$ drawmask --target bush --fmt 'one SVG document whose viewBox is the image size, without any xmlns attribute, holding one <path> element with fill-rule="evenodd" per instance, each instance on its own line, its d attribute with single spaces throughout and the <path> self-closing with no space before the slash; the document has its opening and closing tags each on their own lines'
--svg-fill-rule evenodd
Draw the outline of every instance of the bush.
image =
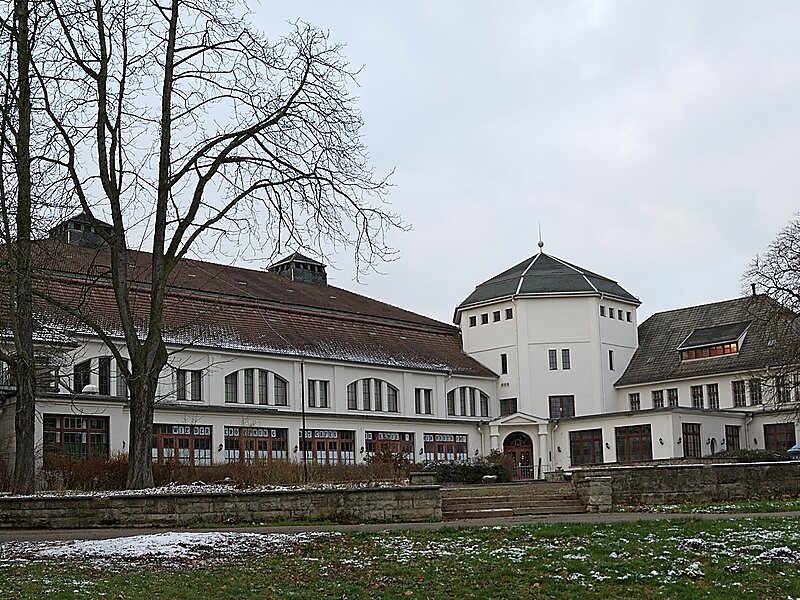
<svg viewBox="0 0 800 600">
<path fill-rule="evenodd" d="M 42 477 L 48 489 L 60 489 L 83 490 L 88 491 L 125 489 L 127 478 L 128 454 L 121 454 L 106 460 L 93 458 L 89 459 L 80 459 L 65 457 L 48 457 L 46 468 L 42 470 Z"/>
<path fill-rule="evenodd" d="M 509 459 L 500 453 L 495 451 L 487 457 L 479 458 L 470 461 L 430 462 L 423 463 L 423 471 L 430 472 L 435 472 L 440 483 L 461 483 L 474 484 L 481 483 L 485 475 L 496 476 L 498 482 L 506 482 L 511 481 L 511 465 Z"/>
<path fill-rule="evenodd" d="M 714 458 L 718 458 L 731 459 L 735 462 L 743 463 L 766 462 L 773 462 L 789 460 L 789 456 L 787 452 L 778 452 L 766 450 L 749 450 L 742 449 L 738 450 L 727 450 L 713 454 Z"/>
</svg>

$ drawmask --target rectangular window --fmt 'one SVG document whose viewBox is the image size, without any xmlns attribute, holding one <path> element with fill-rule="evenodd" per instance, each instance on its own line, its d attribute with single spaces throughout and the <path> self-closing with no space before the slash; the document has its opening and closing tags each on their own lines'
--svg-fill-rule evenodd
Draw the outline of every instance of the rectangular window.
<svg viewBox="0 0 800 600">
<path fill-rule="evenodd" d="M 100 416 L 43 414 L 43 444 L 44 468 L 51 468 L 56 466 L 58 459 L 63 458 L 73 460 L 84 460 L 92 458 L 106 460 L 109 456 L 109 443 L 108 438 L 109 418 Z"/>
<path fill-rule="evenodd" d="M 190 382 L 191 399 L 194 401 L 202 401 L 202 370 L 192 370 L 190 373 L 191 384 Z"/>
<path fill-rule="evenodd" d="M 123 366 L 117 361 L 116 374 L 116 395 L 119 397 L 128 398 L 128 390 L 126 381 L 123 374 Z M 127 369 L 128 367 L 128 363 L 127 359 L 124 363 L 124 368 Z"/>
<path fill-rule="evenodd" d="M 489 399 L 487 395 L 479 391 L 480 395 L 480 415 L 483 417 L 489 417 Z"/>
<path fill-rule="evenodd" d="M 176 397 L 177 401 L 185 401 L 187 397 L 187 374 L 186 370 L 180 369 L 176 369 Z"/>
<path fill-rule="evenodd" d="M 553 349 L 548 350 L 549 370 L 557 370 L 558 367 L 557 362 L 557 350 Z"/>
<path fill-rule="evenodd" d="M 740 445 L 740 426 L 726 425 L 725 428 L 725 432 L 726 450 L 731 451 L 739 450 L 741 446 Z"/>
<path fill-rule="evenodd" d="M 616 448 L 617 462 L 623 463 L 652 460 L 652 452 L 651 429 L 651 425 L 638 425 L 634 426 L 622 427 L 615 428 Z"/>
<path fill-rule="evenodd" d="M 571 366 L 570 353 L 570 349 L 561 349 L 562 359 L 562 369 L 566 370 L 570 370 Z"/>
<path fill-rule="evenodd" d="M 456 390 L 453 390 L 447 393 L 446 400 L 447 410 L 447 414 L 453 416 L 455 415 L 455 394 Z"/>
<path fill-rule="evenodd" d="M 374 378 L 374 411 L 383 411 L 382 381 Z"/>
<path fill-rule="evenodd" d="M 621 309 L 617 309 L 617 312 L 618 320 L 623 320 L 623 312 Z"/>
<path fill-rule="evenodd" d="M 630 393 L 629 396 L 630 411 L 637 411 L 641 410 L 641 402 L 639 393 Z"/>
<path fill-rule="evenodd" d="M 111 395 L 111 357 L 100 357 L 98 360 L 98 391 L 100 395 Z"/>
<path fill-rule="evenodd" d="M 157 424 L 153 426 L 152 449 L 152 461 L 161 464 L 178 463 L 197 466 L 207 466 L 212 464 L 212 445 L 211 426 L 180 424 Z"/>
<path fill-rule="evenodd" d="M 311 407 L 328 408 L 328 402 L 329 382 L 326 380 L 308 380 L 308 406 Z"/>
<path fill-rule="evenodd" d="M 746 406 L 746 389 L 744 380 L 737 380 L 732 382 L 732 389 L 733 403 L 734 407 L 742 407 Z"/>
<path fill-rule="evenodd" d="M 509 398 L 507 399 L 500 399 L 500 415 L 505 416 L 513 414 L 517 412 L 517 398 Z"/>
<path fill-rule="evenodd" d="M 313 380 L 308 380 L 307 401 L 307 405 L 310 407 L 316 407 L 316 382 Z"/>
<path fill-rule="evenodd" d="M 470 387 L 468 389 L 470 416 L 476 416 L 476 412 L 477 408 L 476 403 L 476 392 L 479 391 L 474 388 Z"/>
<path fill-rule="evenodd" d="M 508 374 L 508 357 L 506 353 L 501 353 L 500 357 L 501 369 L 500 367 L 501 374 Z"/>
<path fill-rule="evenodd" d="M 224 380 L 225 392 L 225 403 L 234 403 L 238 402 L 238 371 L 225 376 Z"/>
<path fill-rule="evenodd" d="M 432 389 L 424 388 L 415 388 L 415 412 L 418 414 L 432 414 Z"/>
<path fill-rule="evenodd" d="M 467 435 L 445 434 L 436 434 L 426 433 L 423 435 L 424 445 L 424 461 L 441 462 L 464 461 L 468 460 Z"/>
<path fill-rule="evenodd" d="M 594 429 L 590 430 L 574 431 L 570 432 L 570 457 L 571 465 L 576 465 L 599 464 L 603 463 L 603 452 L 602 429 Z"/>
<path fill-rule="evenodd" d="M 85 387 L 90 384 L 91 363 L 90 359 L 77 364 L 73 368 L 73 389 L 74 393 L 78 394 L 82 393 Z"/>
<path fill-rule="evenodd" d="M 795 429 L 795 424 L 792 422 L 785 423 L 765 424 L 764 429 L 765 449 L 769 451 L 784 453 L 796 444 Z"/>
<path fill-rule="evenodd" d="M 678 388 L 668 388 L 667 393 L 668 403 L 669 407 L 678 407 L 679 405 Z"/>
<path fill-rule="evenodd" d="M 354 464 L 356 455 L 355 442 L 355 431 L 319 430 L 306 430 L 300 429 L 300 436 L 301 456 L 305 456 L 307 461 L 322 464 Z"/>
<path fill-rule="evenodd" d="M 475 317 L 474 315 L 469 317 L 469 327 L 475 327 L 477 323 L 476 316 Z"/>
<path fill-rule="evenodd" d="M 505 310 L 505 319 L 508 320 L 513 319 L 513 310 L 512 308 L 508 308 L 506 309 Z"/>
<path fill-rule="evenodd" d="M 460 411 L 459 414 L 466 416 L 467 414 L 467 406 L 466 391 L 466 387 L 459 387 L 459 407 Z"/>
<path fill-rule="evenodd" d="M 664 408 L 664 390 L 655 390 L 651 392 L 653 408 L 656 409 Z"/>
<path fill-rule="evenodd" d="M 626 311 L 626 319 L 628 322 L 632 322 L 632 312 L 630 311 Z"/>
<path fill-rule="evenodd" d="M 691 386 L 690 391 L 691 398 L 692 402 L 692 407 L 696 409 L 704 409 L 704 400 L 703 385 L 697 385 L 695 386 Z"/>
<path fill-rule="evenodd" d="M 601 317 L 605 317 L 606 315 L 606 310 L 605 306 L 601 305 L 600 306 L 600 315 Z"/>
<path fill-rule="evenodd" d="M 254 369 L 250 368 L 244 370 L 244 404 L 254 404 L 255 400 L 254 379 Z"/>
<path fill-rule="evenodd" d="M 614 353 L 613 349 L 608 351 L 608 356 L 609 370 L 613 371 L 615 370 L 614 365 Z"/>
<path fill-rule="evenodd" d="M 763 400 L 761 380 L 759 379 L 751 379 L 748 383 L 749 390 L 750 394 L 750 405 L 758 405 L 762 404 Z"/>
<path fill-rule="evenodd" d="M 782 404 L 791 402 L 791 385 L 787 382 L 787 378 L 783 376 L 779 376 L 775 378 L 776 400 L 777 402 Z"/>
<path fill-rule="evenodd" d="M 259 370 L 258 384 L 259 386 L 259 404 L 264 405 L 268 404 L 269 375 L 268 371 L 263 370 Z"/>
<path fill-rule="evenodd" d="M 499 310 L 493 312 L 493 322 L 499 322 L 501 319 L 501 313 Z"/>
<path fill-rule="evenodd" d="M 415 438 L 414 433 L 408 432 L 395 432 L 365 431 L 365 448 L 367 458 L 372 457 L 377 454 L 390 453 L 402 456 L 408 463 L 415 463 Z"/>
<path fill-rule="evenodd" d="M 263 427 L 224 426 L 224 445 L 226 462 L 237 462 L 250 464 L 278 459 L 288 460 L 288 429 L 274 429 Z"/>
<path fill-rule="evenodd" d="M 362 379 L 362 409 L 366 411 L 371 410 L 371 379 Z"/>
<path fill-rule="evenodd" d="M 176 397 L 178 401 L 185 401 L 189 400 L 196 401 L 201 401 L 201 371 L 197 370 L 192 370 L 176 369 Z"/>
<path fill-rule="evenodd" d="M 484 313 L 480 315 L 481 317 L 481 324 L 488 324 L 489 320 L 488 319 L 488 313 Z"/>
<path fill-rule="evenodd" d="M 701 425 L 698 423 L 682 423 L 682 440 L 684 452 L 683 456 L 687 458 L 701 458 L 702 452 Z"/>
<path fill-rule="evenodd" d="M 718 384 L 714 383 L 715 384 L 707 384 L 706 389 L 708 395 L 709 409 L 715 410 L 719 410 L 719 397 Z"/>
<path fill-rule="evenodd" d="M 556 419 L 567 418 L 575 416 L 575 403 L 573 395 L 563 395 L 561 396 L 550 396 L 549 401 L 550 419 Z"/>
</svg>

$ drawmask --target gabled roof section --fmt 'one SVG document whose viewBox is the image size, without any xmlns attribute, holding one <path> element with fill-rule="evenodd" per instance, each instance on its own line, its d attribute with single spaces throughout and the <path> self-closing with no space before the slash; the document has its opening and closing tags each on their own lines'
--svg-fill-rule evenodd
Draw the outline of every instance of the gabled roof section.
<svg viewBox="0 0 800 600">
<path fill-rule="evenodd" d="M 496 378 L 496 374 L 463 352 L 460 331 L 455 327 L 343 289 L 291 281 L 274 273 L 185 259 L 176 266 L 170 279 L 164 313 L 164 329 L 166 342 L 177 345 L 193 345 L 223 350 L 242 351 L 378 365 L 387 367 L 452 373 L 457 375 Z M 120 320 L 110 281 L 110 251 L 73 246 L 50 239 L 37 242 L 38 265 L 48 265 L 39 269 L 39 284 L 61 303 L 75 311 L 84 311 L 115 337 L 121 334 Z M 130 251 L 128 261 L 130 280 L 129 291 L 136 324 L 145 336 L 150 312 L 150 253 Z M 41 303 L 38 311 L 46 322 L 67 332 L 93 335 L 70 315 Z"/>
<path fill-rule="evenodd" d="M 648 318 L 638 328 L 639 345 L 626 370 L 615 385 L 624 386 L 735 372 L 756 371 L 779 364 L 782 358 L 776 354 L 774 323 L 767 323 L 766 316 L 779 314 L 780 309 L 776 302 L 763 294 L 657 313 Z M 680 360 L 680 350 L 692 347 L 713 345 L 737 340 L 747 333 L 737 353 L 696 360 Z"/>
<path fill-rule="evenodd" d="M 690 335 L 678 346 L 678 350 L 685 350 L 729 343 L 737 342 L 746 331 L 750 325 L 750 321 L 741 322 L 709 327 L 702 327 L 694 329 Z"/>
<path fill-rule="evenodd" d="M 314 259 L 308 257 L 298 252 L 294 252 L 269 266 L 269 269 L 273 269 L 282 265 L 292 263 L 292 262 L 308 264 L 320 267 L 325 267 L 325 264 Z"/>
<path fill-rule="evenodd" d="M 473 292 L 457 307 L 457 311 L 472 305 L 519 296 L 571 295 L 600 294 L 638 305 L 640 301 L 613 280 L 544 253 L 540 252 L 477 286 Z"/>
</svg>

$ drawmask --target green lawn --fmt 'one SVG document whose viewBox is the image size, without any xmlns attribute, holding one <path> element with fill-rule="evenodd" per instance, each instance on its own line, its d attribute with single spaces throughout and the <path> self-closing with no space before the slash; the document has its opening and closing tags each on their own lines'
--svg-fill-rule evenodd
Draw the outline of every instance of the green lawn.
<svg viewBox="0 0 800 600">
<path fill-rule="evenodd" d="M 800 598 L 800 518 L 764 519 L 721 521 L 657 521 L 588 525 L 533 525 L 503 528 L 323 535 L 300 545 L 226 558 L 227 564 L 195 560 L 172 561 L 99 559 L 94 562 L 16 560 L 0 550 L 0 598 L 211 598 L 731 598 Z"/>
</svg>

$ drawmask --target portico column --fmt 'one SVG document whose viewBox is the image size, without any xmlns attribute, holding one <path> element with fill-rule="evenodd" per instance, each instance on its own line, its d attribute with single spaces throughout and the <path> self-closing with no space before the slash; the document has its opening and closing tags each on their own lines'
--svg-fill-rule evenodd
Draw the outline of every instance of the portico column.
<svg viewBox="0 0 800 600">
<path fill-rule="evenodd" d="M 538 444 L 539 456 L 541 457 L 543 466 L 543 471 L 549 471 L 553 469 L 548 455 L 549 450 L 548 435 L 548 424 L 540 424 L 538 427 Z"/>
<path fill-rule="evenodd" d="M 490 425 L 490 450 L 496 450 L 501 451 L 499 439 L 499 427 L 496 425 Z"/>
</svg>

